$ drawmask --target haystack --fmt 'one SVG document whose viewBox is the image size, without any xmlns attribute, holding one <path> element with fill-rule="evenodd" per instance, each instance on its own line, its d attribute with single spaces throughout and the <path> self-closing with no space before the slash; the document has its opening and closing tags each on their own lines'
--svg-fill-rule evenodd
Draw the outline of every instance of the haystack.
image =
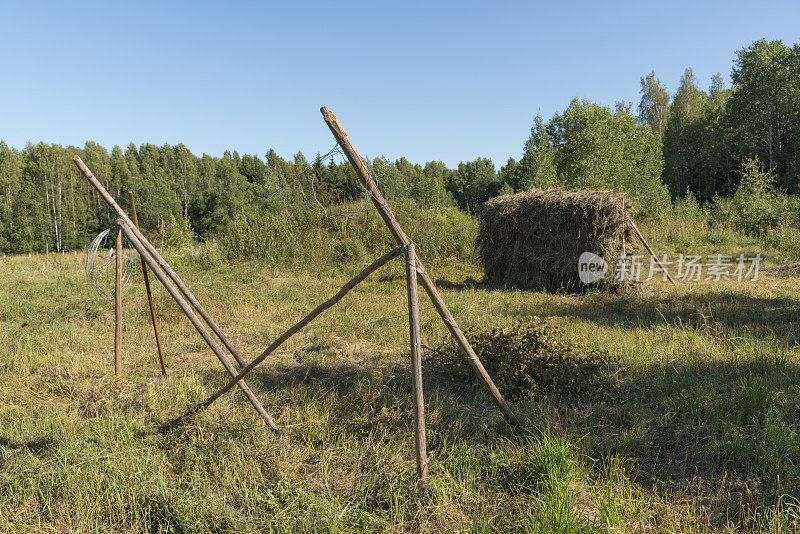
<svg viewBox="0 0 800 534">
<path fill-rule="evenodd" d="M 615 270 L 618 258 L 631 250 L 632 233 L 628 221 L 630 207 L 624 195 L 605 190 L 570 192 L 559 189 L 541 190 L 535 188 L 525 192 L 497 197 L 488 201 L 480 214 L 479 249 L 487 283 L 551 291 L 579 292 L 591 288 L 618 289 L 626 285 L 615 280 Z M 590 252 L 602 258 L 608 264 L 608 272 L 599 282 L 592 284 L 580 282 L 578 260 L 584 252 Z"/>
</svg>

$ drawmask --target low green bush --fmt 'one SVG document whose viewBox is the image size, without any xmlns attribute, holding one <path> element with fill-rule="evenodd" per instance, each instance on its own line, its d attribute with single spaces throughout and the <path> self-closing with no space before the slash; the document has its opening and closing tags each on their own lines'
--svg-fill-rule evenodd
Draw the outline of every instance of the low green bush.
<svg viewBox="0 0 800 534">
<path fill-rule="evenodd" d="M 565 340 L 561 329 L 546 320 L 533 316 L 521 318 L 510 327 L 488 331 L 467 333 L 467 338 L 481 359 L 484 366 L 502 393 L 511 399 L 524 397 L 539 393 L 553 393 L 576 396 L 600 393 L 604 380 L 605 372 L 615 363 L 607 352 Z M 449 343 L 437 356 L 444 365 L 456 369 L 459 374 L 467 375 L 472 373 L 455 343 Z"/>
<path fill-rule="evenodd" d="M 230 260 L 263 260 L 272 264 L 281 263 L 299 255 L 303 246 L 296 228 L 293 228 L 292 221 L 277 214 L 271 214 L 260 216 L 250 213 L 240 213 L 234 219 L 217 237 L 223 256 Z"/>
<path fill-rule="evenodd" d="M 188 218 L 176 218 L 170 215 L 163 225 L 163 233 L 160 239 L 164 246 L 171 248 L 182 248 L 189 247 L 195 244 L 195 236 Z"/>
</svg>

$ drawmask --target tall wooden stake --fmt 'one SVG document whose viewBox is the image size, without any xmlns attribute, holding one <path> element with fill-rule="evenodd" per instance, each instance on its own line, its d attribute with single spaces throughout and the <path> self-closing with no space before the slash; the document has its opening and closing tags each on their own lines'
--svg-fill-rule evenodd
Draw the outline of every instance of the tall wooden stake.
<svg viewBox="0 0 800 534">
<path fill-rule="evenodd" d="M 162 376 L 167 376 L 167 374 L 158 331 L 154 303 L 152 297 L 147 268 L 143 258 L 141 261 L 142 270 L 146 291 L 155 337 Z M 133 221 L 137 229 L 139 229 L 139 224 L 132 191 L 128 191 L 132 214 Z"/>
<path fill-rule="evenodd" d="M 415 447 L 418 478 L 423 480 L 427 478 L 426 432 L 424 413 L 424 400 L 423 391 L 420 331 L 415 248 L 413 243 L 409 243 L 406 247 L 406 263 L 407 285 L 409 317 L 410 345 L 412 376 L 414 395 L 414 419 Z"/>
<path fill-rule="evenodd" d="M 426 291 L 438 313 L 462 350 L 468 362 L 491 397 L 494 402 L 504 415 L 507 421 L 512 424 L 517 424 L 518 420 L 493 382 L 491 378 L 450 312 L 417 255 L 416 260 L 417 274 L 420 282 Z M 410 240 L 403 231 L 381 193 L 375 184 L 370 174 L 335 115 L 325 107 L 321 107 L 321 112 L 326 123 L 354 169 L 370 196 L 375 207 L 399 246 L 404 247 L 409 244 Z"/>
<path fill-rule="evenodd" d="M 114 371 L 115 375 L 120 375 L 121 371 L 121 361 L 122 309 L 121 295 L 122 277 L 122 228 L 118 225 L 116 231 L 115 264 L 115 330 L 114 353 Z"/>
</svg>

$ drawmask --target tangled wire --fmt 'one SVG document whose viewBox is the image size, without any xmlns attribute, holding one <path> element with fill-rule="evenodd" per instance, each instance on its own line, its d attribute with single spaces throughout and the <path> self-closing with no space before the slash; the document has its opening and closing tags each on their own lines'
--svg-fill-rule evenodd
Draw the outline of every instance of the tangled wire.
<svg viewBox="0 0 800 534">
<path fill-rule="evenodd" d="M 362 186 L 365 198 L 362 207 L 356 211 L 342 212 L 333 212 L 327 207 L 322 204 L 317 197 L 315 184 L 317 180 L 317 174 L 315 169 L 319 167 L 323 161 L 332 160 L 336 155 L 345 156 L 340 146 L 337 143 L 333 148 L 326 153 L 315 158 L 314 162 L 305 168 L 298 178 L 298 188 L 301 194 L 304 204 L 310 209 L 323 217 L 337 217 L 350 218 L 355 217 L 367 210 L 372 199 L 372 193 Z M 304 180 L 309 183 L 309 193 L 307 194 L 303 183 Z"/>
<path fill-rule="evenodd" d="M 112 299 L 114 294 L 116 271 L 116 246 L 114 239 L 108 239 L 113 229 L 106 229 L 98 234 L 90 244 L 87 250 L 86 270 L 92 288 L 104 299 Z M 122 293 L 125 294 L 131 287 L 138 264 L 133 253 L 131 245 L 123 233 L 122 252 Z"/>
</svg>

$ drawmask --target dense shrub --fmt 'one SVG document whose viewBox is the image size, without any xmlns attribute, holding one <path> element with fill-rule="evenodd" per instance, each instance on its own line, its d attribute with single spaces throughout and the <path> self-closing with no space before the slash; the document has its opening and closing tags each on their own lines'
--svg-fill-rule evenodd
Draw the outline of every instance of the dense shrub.
<svg viewBox="0 0 800 534">
<path fill-rule="evenodd" d="M 420 209 L 412 202 L 405 202 L 397 205 L 396 216 L 407 234 L 414 242 L 420 255 L 427 258 L 437 258 L 452 257 L 464 259 L 471 257 L 474 250 L 474 245 L 477 234 L 477 220 L 473 217 L 455 207 L 442 207 L 434 209 Z"/>
<path fill-rule="evenodd" d="M 713 201 L 713 207 L 710 212 L 709 219 L 712 224 L 732 224 L 736 229 L 751 235 L 762 235 L 770 229 L 782 226 L 797 226 L 800 209 L 799 199 L 787 195 L 775 188 L 771 178 L 763 170 L 757 159 L 746 160 L 740 183 L 733 197 L 728 199 L 717 196 Z"/>
<path fill-rule="evenodd" d="M 670 217 L 677 220 L 698 219 L 702 217 L 702 209 L 694 194 L 687 188 L 685 196 L 676 198 L 673 202 Z"/>
<path fill-rule="evenodd" d="M 164 245 L 173 248 L 183 248 L 191 246 L 195 243 L 195 235 L 191 227 L 189 219 L 185 217 L 179 218 L 170 215 L 168 221 L 164 223 L 162 239 Z"/>
</svg>

